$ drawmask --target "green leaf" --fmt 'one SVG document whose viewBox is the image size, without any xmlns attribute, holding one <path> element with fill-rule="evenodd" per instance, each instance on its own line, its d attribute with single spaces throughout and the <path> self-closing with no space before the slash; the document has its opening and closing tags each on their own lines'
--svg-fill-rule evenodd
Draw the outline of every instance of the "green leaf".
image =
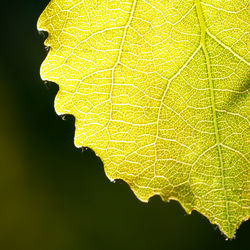
<svg viewBox="0 0 250 250">
<path fill-rule="evenodd" d="M 147 201 L 151 196 L 160 195 L 164 201 L 171 199 L 178 200 L 189 214 L 194 209 L 206 216 L 211 222 L 217 224 L 222 232 L 231 238 L 242 220 L 248 219 L 250 214 L 249 191 L 249 92 L 249 2 L 244 0 L 184 0 L 109 0 L 105 1 L 93 0 L 52 0 L 42 14 L 38 22 L 38 29 L 48 31 L 49 35 L 45 43 L 51 49 L 41 68 L 42 79 L 56 82 L 59 86 L 59 91 L 56 97 L 55 106 L 57 114 L 73 114 L 76 119 L 75 145 L 79 147 L 86 146 L 91 148 L 103 159 L 106 175 L 111 179 L 122 179 L 128 183 L 133 191 L 140 200 Z"/>
</svg>

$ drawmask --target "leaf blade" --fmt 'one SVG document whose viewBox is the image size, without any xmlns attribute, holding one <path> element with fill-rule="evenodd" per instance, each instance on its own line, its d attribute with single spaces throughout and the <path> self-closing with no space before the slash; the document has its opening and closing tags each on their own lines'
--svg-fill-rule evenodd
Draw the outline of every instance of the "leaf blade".
<svg viewBox="0 0 250 250">
<path fill-rule="evenodd" d="M 247 20 L 247 3 L 240 1 L 231 1 L 225 6 L 220 6 L 220 0 L 215 7 L 211 1 L 186 1 L 185 6 L 181 6 L 179 2 L 153 1 L 109 1 L 105 2 L 87 1 L 73 1 L 53 0 L 49 5 L 39 19 L 38 28 L 50 32 L 46 43 L 51 49 L 41 69 L 42 78 L 58 83 L 60 88 L 55 101 L 55 108 L 58 114 L 70 113 L 76 117 L 75 146 L 87 146 L 94 149 L 104 162 L 105 172 L 110 179 L 122 179 L 127 182 L 140 200 L 146 201 L 152 196 L 158 194 L 165 200 L 178 199 L 188 212 L 196 210 L 205 215 L 213 223 L 217 224 L 228 237 L 232 237 L 234 232 L 241 222 L 249 217 L 249 161 L 248 157 L 249 119 L 249 54 L 246 46 Z M 225 19 L 219 18 L 224 15 Z"/>
</svg>

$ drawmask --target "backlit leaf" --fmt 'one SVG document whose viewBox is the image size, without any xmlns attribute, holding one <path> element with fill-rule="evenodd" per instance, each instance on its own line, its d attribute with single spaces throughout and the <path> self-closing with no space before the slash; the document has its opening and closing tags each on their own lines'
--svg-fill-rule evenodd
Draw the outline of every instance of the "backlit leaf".
<svg viewBox="0 0 250 250">
<path fill-rule="evenodd" d="M 42 14 L 38 22 L 38 29 L 48 31 L 49 35 L 45 43 L 51 49 L 41 68 L 42 79 L 56 82 L 60 87 L 54 104 L 57 114 L 72 114 L 76 117 L 75 146 L 92 148 L 104 163 L 105 172 L 110 179 L 122 179 L 127 182 L 140 200 L 147 201 L 151 196 L 160 195 L 164 201 L 175 199 L 179 201 L 188 213 L 197 210 L 220 228 L 228 237 L 232 237 L 242 220 L 248 219 L 250 212 L 249 193 L 249 91 L 249 1 L 241 0 L 114 0 L 52 0 Z"/>
</svg>

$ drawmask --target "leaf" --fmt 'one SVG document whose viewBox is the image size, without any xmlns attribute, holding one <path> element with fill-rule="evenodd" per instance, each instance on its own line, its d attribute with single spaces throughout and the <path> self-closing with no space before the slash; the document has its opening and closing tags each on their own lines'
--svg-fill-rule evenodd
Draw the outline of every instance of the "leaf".
<svg viewBox="0 0 250 250">
<path fill-rule="evenodd" d="M 42 79 L 56 82 L 60 86 L 55 101 L 55 109 L 58 114 L 73 114 L 76 119 L 75 146 L 79 147 L 86 146 L 92 148 L 103 160 L 106 174 L 111 180 L 120 178 L 127 182 L 140 200 L 147 201 L 151 196 L 160 195 L 164 201 L 176 198 L 189 214 L 194 209 L 206 216 L 211 222 L 217 224 L 222 232 L 231 238 L 242 220 L 248 219 L 250 210 L 248 141 L 249 135 L 249 2 L 242 0 L 215 1 L 209 0 L 168 0 L 109 0 L 105 1 L 93 0 L 52 0 L 42 14 L 38 22 L 38 29 L 48 31 L 49 35 L 45 43 L 51 49 L 41 68 Z"/>
</svg>

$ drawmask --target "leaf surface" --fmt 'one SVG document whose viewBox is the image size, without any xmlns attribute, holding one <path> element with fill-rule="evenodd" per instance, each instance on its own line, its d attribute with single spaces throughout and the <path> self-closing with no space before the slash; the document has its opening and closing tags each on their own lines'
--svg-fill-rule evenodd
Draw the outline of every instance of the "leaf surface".
<svg viewBox="0 0 250 250">
<path fill-rule="evenodd" d="M 49 35 L 45 43 L 51 49 L 41 68 L 42 79 L 56 82 L 60 86 L 55 101 L 55 109 L 58 114 L 72 114 L 76 117 L 75 146 L 92 148 L 103 161 L 106 174 L 111 180 L 120 178 L 127 182 L 140 200 L 147 201 L 151 196 L 160 195 L 163 200 L 177 199 L 189 214 L 194 209 L 206 216 L 211 222 L 217 224 L 223 233 L 231 238 L 242 220 L 248 219 L 250 214 L 249 191 L 249 58 L 249 1 L 241 0 L 171 0 L 109 0 L 105 1 L 93 0 L 52 0 L 39 18 L 38 29 L 48 31 Z"/>
</svg>

